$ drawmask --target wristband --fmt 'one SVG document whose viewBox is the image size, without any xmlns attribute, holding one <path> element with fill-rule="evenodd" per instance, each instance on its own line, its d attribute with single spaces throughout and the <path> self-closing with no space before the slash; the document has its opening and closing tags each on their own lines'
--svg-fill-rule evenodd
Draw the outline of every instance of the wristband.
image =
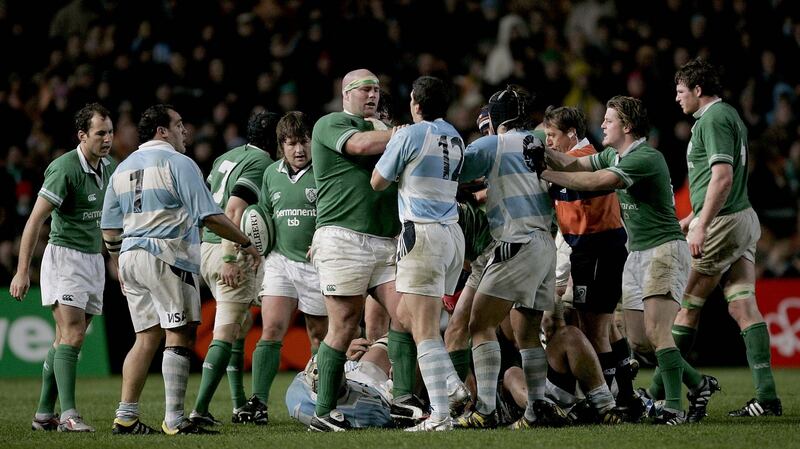
<svg viewBox="0 0 800 449">
<path fill-rule="evenodd" d="M 227 263 L 231 263 L 236 262 L 237 258 L 235 255 L 223 255 L 222 258 L 223 262 Z"/>
</svg>

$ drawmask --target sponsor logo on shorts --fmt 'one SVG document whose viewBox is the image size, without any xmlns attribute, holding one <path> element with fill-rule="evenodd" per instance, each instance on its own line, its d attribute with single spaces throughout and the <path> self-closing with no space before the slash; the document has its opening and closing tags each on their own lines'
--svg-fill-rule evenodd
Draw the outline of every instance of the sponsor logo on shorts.
<svg viewBox="0 0 800 449">
<path fill-rule="evenodd" d="M 325 290 L 327 292 L 334 292 L 336 291 L 336 287 L 335 284 L 327 284 Z"/>
<path fill-rule="evenodd" d="M 73 295 L 67 294 L 66 294 L 62 296 L 62 301 L 70 302 L 74 301 L 74 299 Z"/>
<path fill-rule="evenodd" d="M 574 293 L 573 302 L 578 303 L 585 303 L 586 301 L 587 287 L 585 286 L 575 286 L 574 289 Z"/>
<path fill-rule="evenodd" d="M 167 319 L 168 323 L 172 324 L 173 323 L 180 323 L 185 321 L 186 320 L 185 313 L 183 312 L 173 312 L 167 314 Z"/>
</svg>

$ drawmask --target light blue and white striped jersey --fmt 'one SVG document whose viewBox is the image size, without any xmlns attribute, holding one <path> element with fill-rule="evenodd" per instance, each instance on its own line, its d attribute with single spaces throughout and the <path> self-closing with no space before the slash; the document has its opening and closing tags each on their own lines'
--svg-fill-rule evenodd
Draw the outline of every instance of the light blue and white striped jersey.
<svg viewBox="0 0 800 449">
<path fill-rule="evenodd" d="M 455 198 L 463 159 L 464 147 L 463 141 L 453 126 L 440 118 L 433 121 L 423 121 L 402 129 L 393 136 L 376 166 L 381 176 L 390 181 L 398 180 L 398 209 L 401 222 L 408 221 L 419 223 L 440 223 L 444 224 L 457 223 L 458 219 L 457 203 Z"/>
<path fill-rule="evenodd" d="M 513 130 L 503 134 L 481 137 L 468 146 L 465 153 L 465 161 L 461 176 L 463 183 L 486 175 L 488 183 L 486 212 L 491 234 L 495 240 L 510 243 L 527 243 L 532 233 L 539 231 L 549 232 L 554 212 L 553 203 L 548 194 L 547 186 L 526 163 L 523 151 L 525 139 L 535 139 L 533 132 Z"/>
<path fill-rule="evenodd" d="M 200 263 L 200 239 L 199 228 L 206 217 L 224 212 L 214 202 L 211 194 L 205 184 L 199 168 L 190 158 L 178 152 L 167 142 L 153 140 L 142 145 L 118 166 L 109 183 L 105 197 L 101 225 L 101 229 L 123 229 L 122 252 L 137 248 L 144 249 L 170 265 L 199 275 Z"/>
</svg>

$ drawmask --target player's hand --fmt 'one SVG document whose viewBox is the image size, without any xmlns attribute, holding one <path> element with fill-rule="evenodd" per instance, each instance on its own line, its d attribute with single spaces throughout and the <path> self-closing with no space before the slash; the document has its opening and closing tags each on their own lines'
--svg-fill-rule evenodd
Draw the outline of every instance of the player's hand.
<svg viewBox="0 0 800 449">
<path fill-rule="evenodd" d="M 243 250 L 246 255 L 250 257 L 250 268 L 255 272 L 256 272 L 261 262 L 261 255 L 255 247 L 255 245 L 251 245 Z M 242 250 L 240 247 L 239 249 L 241 252 Z"/>
<path fill-rule="evenodd" d="M 402 129 L 410 125 L 406 124 L 403 124 L 403 125 L 394 126 L 392 129 L 391 137 L 394 137 L 395 134 Z"/>
<path fill-rule="evenodd" d="M 693 258 L 698 258 L 702 257 L 704 244 L 706 237 L 706 229 L 702 226 L 698 224 L 690 228 L 687 235 L 687 241 L 689 245 L 690 252 Z"/>
<path fill-rule="evenodd" d="M 687 235 L 689 231 L 689 226 L 694 216 L 690 214 L 689 216 L 685 217 L 679 221 L 681 232 L 685 235 Z"/>
<path fill-rule="evenodd" d="M 370 118 L 365 118 L 365 120 L 371 122 L 373 125 L 373 129 L 377 131 L 381 131 L 388 130 L 389 128 L 386 124 L 377 118 L 373 117 L 368 117 Z"/>
<path fill-rule="evenodd" d="M 370 340 L 363 338 L 359 338 L 352 340 L 346 352 L 347 360 L 357 361 L 367 352 L 372 343 Z"/>
<path fill-rule="evenodd" d="M 223 283 L 228 286 L 232 288 L 238 288 L 241 271 L 238 262 L 227 262 L 223 264 L 222 268 L 220 271 L 220 277 Z"/>
<path fill-rule="evenodd" d="M 27 274 L 17 272 L 13 278 L 10 285 L 9 291 L 11 296 L 15 298 L 18 301 L 22 301 L 25 297 L 30 287 L 30 280 Z"/>
</svg>

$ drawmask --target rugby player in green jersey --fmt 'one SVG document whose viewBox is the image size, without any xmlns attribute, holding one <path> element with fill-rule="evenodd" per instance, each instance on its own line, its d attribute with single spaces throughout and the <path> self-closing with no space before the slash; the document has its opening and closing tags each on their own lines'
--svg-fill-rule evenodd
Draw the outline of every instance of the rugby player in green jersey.
<svg viewBox="0 0 800 449">
<path fill-rule="evenodd" d="M 268 420 L 265 405 L 255 396 L 248 401 L 244 393 L 242 375 L 244 360 L 244 338 L 252 322 L 249 311 L 251 305 L 258 298 L 259 279 L 256 272 L 248 269 L 243 258 L 239 257 L 234 243 L 220 237 L 208 228 L 204 228 L 201 247 L 201 273 L 217 303 L 214 324 L 213 337 L 204 361 L 201 381 L 197 398 L 190 418 L 195 424 L 214 425 L 219 423 L 209 411 L 209 404 L 223 375 L 227 372 L 233 400 L 232 423 L 252 422 L 265 425 Z M 216 159 L 206 181 L 212 193 L 212 198 L 233 223 L 239 223 L 246 207 L 259 202 L 261 177 L 275 154 L 274 136 L 278 115 L 264 111 L 252 114 L 248 122 L 247 143 L 226 152 Z"/>
<path fill-rule="evenodd" d="M 708 398 L 714 390 L 710 378 L 699 373 L 685 361 L 676 347 L 670 330 L 686 285 L 690 260 L 689 249 L 675 214 L 669 172 L 662 154 L 646 143 L 649 127 L 646 111 L 641 101 L 630 97 L 617 96 L 609 100 L 602 127 L 604 131 L 603 145 L 610 148 L 594 155 L 577 158 L 548 149 L 546 153 L 548 163 L 554 170 L 545 170 L 542 175 L 543 179 L 568 188 L 584 191 L 616 189 L 624 222 L 628 233 L 629 254 L 623 273 L 623 304 L 626 309 L 643 310 L 645 332 L 650 343 L 654 347 L 666 390 L 666 403 L 655 419 L 655 423 L 673 425 L 686 423 L 686 415 L 681 406 L 681 379 L 686 376 L 691 395 Z"/>
<path fill-rule="evenodd" d="M 315 415 L 309 429 L 321 431 L 342 431 L 350 428 L 349 424 L 335 408 L 345 360 L 345 352 L 351 340 L 359 331 L 359 324 L 367 292 L 384 304 L 392 320 L 390 325 L 389 350 L 393 365 L 395 397 L 412 390 L 414 383 L 416 364 L 416 347 L 412 337 L 399 322 L 395 312 L 400 298 L 394 285 L 396 238 L 400 231 L 397 209 L 397 189 L 395 185 L 381 192 L 372 191 L 370 179 L 374 166 L 396 128 L 389 129 L 375 117 L 380 93 L 379 80 L 370 70 L 360 69 L 345 74 L 342 84 L 343 111 L 328 114 L 317 121 L 312 132 L 313 170 L 317 188 L 317 222 L 311 250 L 313 263 L 318 272 L 329 318 L 327 333 L 317 355 L 320 382 Z"/>
<path fill-rule="evenodd" d="M 263 205 L 275 227 L 275 246 L 267 256 L 264 265 L 264 275 L 259 294 L 261 302 L 262 332 L 253 356 L 253 393 L 264 405 L 268 401 L 270 389 L 280 364 L 280 351 L 283 339 L 293 318 L 295 310 L 300 310 L 304 315 L 312 353 L 316 352 L 327 330 L 327 313 L 323 296 L 319 288 L 319 278 L 314 267 L 308 259 L 308 254 L 316 224 L 316 205 L 317 191 L 312 166 L 311 143 L 311 126 L 304 114 L 298 111 L 290 111 L 281 118 L 277 126 L 277 139 L 283 158 L 270 165 L 263 174 L 261 188 Z"/>
<path fill-rule="evenodd" d="M 739 324 L 757 395 L 741 408 L 730 412 L 729 416 L 745 417 L 766 415 L 781 416 L 782 406 L 777 394 L 770 361 L 770 338 L 767 326 L 758 308 L 755 295 L 755 252 L 760 233 L 759 220 L 749 201 L 747 191 L 748 165 L 748 138 L 746 126 L 735 109 L 720 98 L 722 90 L 716 69 L 703 59 L 695 59 L 682 66 L 675 75 L 676 99 L 684 113 L 696 118 L 687 152 L 689 187 L 692 213 L 681 221 L 681 229 L 686 235 L 693 258 L 692 267 L 682 305 L 672 330 L 678 347 L 685 353 L 690 350 L 699 324 L 701 310 L 707 298 L 720 282 L 731 317 Z"/>
<path fill-rule="evenodd" d="M 30 286 L 29 268 L 40 230 L 46 219 L 52 217 L 49 239 L 43 256 L 40 280 L 43 306 L 51 308 L 56 324 L 56 336 L 43 365 L 40 401 L 32 423 L 33 430 L 57 430 L 67 432 L 93 432 L 94 428 L 84 423 L 76 408 L 75 395 L 76 371 L 79 353 L 84 340 L 86 330 L 93 316 L 102 314 L 105 266 L 101 252 L 102 240 L 99 226 L 106 186 L 116 164 L 108 157 L 112 145 L 114 130 L 109 111 L 97 103 L 85 105 L 74 117 L 79 143 L 78 147 L 53 161 L 45 171 L 45 180 L 22 234 L 17 271 L 10 285 L 10 294 L 18 300 L 24 299 Z M 54 411 L 56 398 L 61 401 L 61 419 Z"/>
</svg>

